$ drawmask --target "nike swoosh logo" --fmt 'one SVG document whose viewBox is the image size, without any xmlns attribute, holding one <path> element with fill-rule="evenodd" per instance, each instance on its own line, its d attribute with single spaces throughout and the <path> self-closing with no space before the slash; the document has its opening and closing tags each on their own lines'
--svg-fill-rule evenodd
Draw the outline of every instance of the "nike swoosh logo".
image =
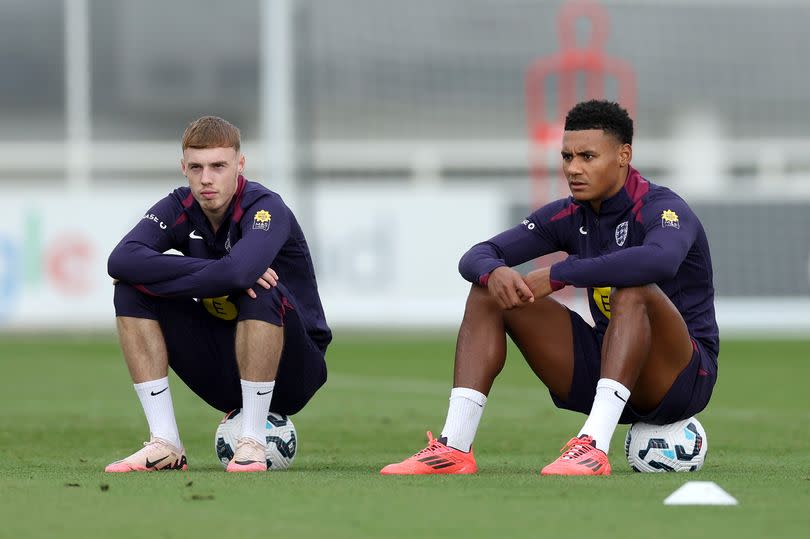
<svg viewBox="0 0 810 539">
<path fill-rule="evenodd" d="M 197 234 L 196 235 L 196 230 L 197 229 L 193 230 L 192 231 L 189 235 L 190 238 L 193 239 L 204 239 L 203 237 Z"/>
<path fill-rule="evenodd" d="M 260 461 L 251 460 L 247 460 L 245 461 L 234 461 L 236 464 L 241 465 L 247 465 L 258 462 Z"/>
<path fill-rule="evenodd" d="M 622 398 L 618 393 L 618 392 L 614 390 L 614 395 L 621 400 L 626 403 L 627 402 L 626 399 Z"/>
<path fill-rule="evenodd" d="M 587 230 L 585 229 L 586 228 L 581 226 L 579 229 L 580 234 L 585 235 L 587 235 Z"/>
<path fill-rule="evenodd" d="M 156 466 L 156 465 L 164 460 L 170 456 L 168 455 L 165 456 L 155 461 L 149 461 L 148 456 L 145 464 L 147 468 L 151 468 Z"/>
<path fill-rule="evenodd" d="M 152 395 L 150 396 L 156 396 L 164 392 L 168 389 L 168 385 L 167 387 L 163 389 L 160 391 L 156 392 L 152 391 L 150 394 Z"/>
<path fill-rule="evenodd" d="M 262 396 L 272 393 L 273 390 L 269 390 L 271 391 L 263 392 L 257 391 L 257 395 Z"/>
</svg>

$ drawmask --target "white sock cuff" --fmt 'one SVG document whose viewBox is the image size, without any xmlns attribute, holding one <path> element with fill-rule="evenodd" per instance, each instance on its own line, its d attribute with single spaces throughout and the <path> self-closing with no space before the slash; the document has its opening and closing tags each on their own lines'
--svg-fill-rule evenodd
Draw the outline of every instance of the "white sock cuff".
<svg viewBox="0 0 810 539">
<path fill-rule="evenodd" d="M 260 390 L 263 389 L 273 389 L 275 385 L 275 380 L 262 382 L 255 381 L 251 381 L 240 379 L 241 387 L 249 390 L 254 389 Z"/>
<path fill-rule="evenodd" d="M 486 404 L 487 400 L 487 396 L 486 396 L 480 392 L 473 389 L 461 387 L 456 387 L 451 389 L 450 399 L 457 398 L 464 398 L 473 402 L 482 407 Z"/>
<path fill-rule="evenodd" d="M 140 383 L 133 384 L 136 391 L 141 389 L 146 390 L 150 390 L 159 386 L 161 387 L 168 386 L 169 380 L 168 376 L 155 380 L 148 381 Z"/>
<path fill-rule="evenodd" d="M 631 392 L 631 391 L 622 384 L 615 380 L 607 378 L 600 378 L 597 384 L 597 391 L 601 388 L 607 389 L 609 391 L 616 391 L 620 397 L 622 397 L 626 402 Z"/>
</svg>

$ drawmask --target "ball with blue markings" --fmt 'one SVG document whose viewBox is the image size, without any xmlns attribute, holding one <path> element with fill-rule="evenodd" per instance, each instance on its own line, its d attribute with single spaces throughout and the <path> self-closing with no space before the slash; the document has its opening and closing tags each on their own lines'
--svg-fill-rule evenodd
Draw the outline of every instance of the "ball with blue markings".
<svg viewBox="0 0 810 539">
<path fill-rule="evenodd" d="M 291 466 L 297 452 L 297 435 L 295 427 L 290 417 L 270 412 L 267 417 L 265 428 L 265 436 L 267 444 L 266 454 L 267 466 L 268 471 L 282 470 Z M 215 448 L 218 460 L 226 467 L 233 456 L 237 441 L 241 433 L 242 423 L 241 409 L 235 409 L 225 415 L 216 430 L 214 441 Z"/>
<path fill-rule="evenodd" d="M 704 464 L 708 446 L 706 431 L 695 416 L 688 419 L 665 425 L 656 425 L 644 423 L 634 423 L 628 431 L 625 441 L 625 453 L 630 467 L 637 472 L 686 472 L 699 470 Z"/>
</svg>

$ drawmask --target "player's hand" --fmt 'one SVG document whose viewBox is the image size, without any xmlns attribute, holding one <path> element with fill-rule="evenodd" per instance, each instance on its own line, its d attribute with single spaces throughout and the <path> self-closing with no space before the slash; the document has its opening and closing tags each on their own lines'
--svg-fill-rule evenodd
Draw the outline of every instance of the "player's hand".
<svg viewBox="0 0 810 539">
<path fill-rule="evenodd" d="M 504 266 L 495 269 L 490 273 L 487 285 L 489 292 L 503 309 L 510 309 L 534 302 L 534 295 L 521 276 L 518 272 L 510 268 Z"/>
<path fill-rule="evenodd" d="M 273 269 L 268 267 L 262 275 L 257 279 L 256 283 L 263 288 L 268 289 L 275 287 L 278 283 L 278 276 Z M 250 288 L 245 291 L 251 299 L 256 299 L 257 296 L 255 292 L 252 288 Z"/>
<path fill-rule="evenodd" d="M 545 267 L 529 272 L 523 279 L 525 283 L 535 297 L 542 298 L 550 295 L 553 291 L 550 278 L 550 265 L 549 267 Z"/>
</svg>

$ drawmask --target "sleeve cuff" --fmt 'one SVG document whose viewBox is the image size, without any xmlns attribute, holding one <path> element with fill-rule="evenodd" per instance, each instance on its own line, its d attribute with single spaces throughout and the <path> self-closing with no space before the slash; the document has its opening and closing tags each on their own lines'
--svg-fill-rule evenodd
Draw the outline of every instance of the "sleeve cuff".
<svg viewBox="0 0 810 539">
<path fill-rule="evenodd" d="M 549 279 L 552 291 L 556 291 L 561 289 L 570 284 L 565 281 L 559 278 L 560 266 L 566 261 L 562 261 L 556 263 L 551 266 L 549 274 Z"/>
<path fill-rule="evenodd" d="M 552 291 L 556 291 L 560 290 L 566 286 L 566 284 L 562 281 L 556 280 L 551 278 L 549 279 Z"/>
</svg>

